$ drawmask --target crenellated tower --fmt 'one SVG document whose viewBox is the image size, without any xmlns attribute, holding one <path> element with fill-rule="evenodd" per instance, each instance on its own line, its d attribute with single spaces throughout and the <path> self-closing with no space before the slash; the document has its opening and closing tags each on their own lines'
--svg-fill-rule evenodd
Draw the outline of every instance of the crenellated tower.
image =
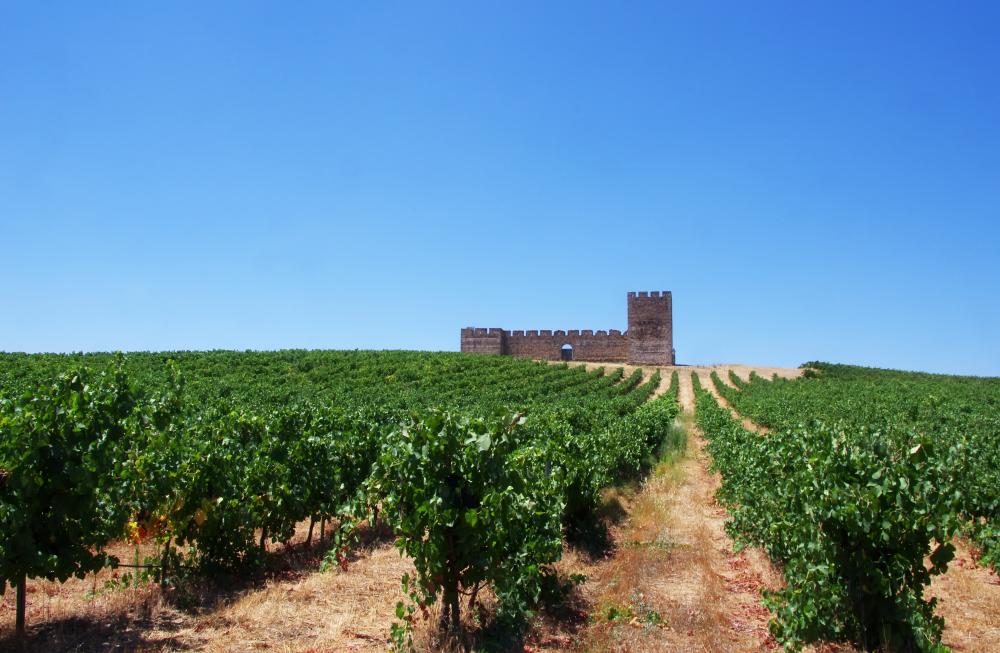
<svg viewBox="0 0 1000 653">
<path fill-rule="evenodd" d="M 628 304 L 628 363 L 639 364 L 674 365 L 675 361 L 672 332 L 672 296 L 670 291 L 629 292 L 627 300 Z"/>
</svg>

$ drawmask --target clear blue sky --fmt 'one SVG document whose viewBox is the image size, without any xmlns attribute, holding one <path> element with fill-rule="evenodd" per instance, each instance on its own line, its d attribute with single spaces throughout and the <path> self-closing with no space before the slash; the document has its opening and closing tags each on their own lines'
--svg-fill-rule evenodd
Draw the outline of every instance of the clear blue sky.
<svg viewBox="0 0 1000 653">
<path fill-rule="evenodd" d="M 794 365 L 810 359 L 1000 376 L 1000 5 L 994 2 L 804 3 L 339 3 L 3 3 L 0 7 L 0 275 L 5 280 L 0 350 L 33 351 L 303 347 L 457 349 L 462 325 L 520 328 L 624 328 L 626 291 L 669 289 L 675 294 L 675 345 L 681 362 L 739 362 Z"/>
</svg>

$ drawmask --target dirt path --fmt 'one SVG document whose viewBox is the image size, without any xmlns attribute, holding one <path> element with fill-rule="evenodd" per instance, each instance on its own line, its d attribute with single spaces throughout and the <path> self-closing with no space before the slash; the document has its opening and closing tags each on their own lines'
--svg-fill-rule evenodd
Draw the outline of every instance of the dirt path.
<svg viewBox="0 0 1000 653">
<path fill-rule="evenodd" d="M 769 431 L 737 413 L 718 393 L 710 377 L 715 370 L 725 384 L 732 385 L 728 373 L 731 368 L 741 379 L 748 380 L 752 371 L 769 379 L 773 374 L 794 379 L 802 370 L 731 365 L 660 368 L 666 384 L 675 368 L 679 373 L 679 401 L 689 436 L 687 455 L 672 465 L 657 470 L 637 495 L 619 539 L 633 544 L 618 551 L 608 565 L 593 567 L 589 584 L 596 608 L 654 609 L 667 623 L 666 629 L 604 623 L 587 631 L 582 648 L 588 651 L 759 651 L 777 647 L 766 631 L 770 615 L 760 605 L 759 594 L 762 587 L 777 588 L 783 583 L 781 576 L 760 550 L 753 549 L 734 555 L 731 541 L 724 532 L 725 512 L 713 500 L 719 477 L 708 472 L 709 463 L 702 435 L 692 421 L 695 401 L 690 373 L 696 373 L 702 385 L 749 430 L 764 434 Z M 927 595 L 939 598 L 938 612 L 946 621 L 943 642 L 957 652 L 982 652 L 993 651 L 1000 638 L 1000 578 L 989 570 L 976 566 L 967 543 L 958 540 L 956 558 L 945 575 L 934 578 Z M 856 651 L 851 646 L 826 644 L 805 650 L 846 653 Z"/>
<path fill-rule="evenodd" d="M 724 532 L 725 511 L 713 500 L 720 479 L 708 471 L 709 462 L 701 435 L 693 423 L 694 396 L 690 376 L 691 368 L 679 368 L 679 400 L 684 412 L 679 419 L 688 432 L 688 451 L 679 459 L 661 464 L 647 480 L 630 507 L 629 518 L 617 538 L 619 545 L 610 563 L 595 569 L 587 584 L 594 597 L 591 618 L 596 624 L 590 627 L 580 644 L 564 650 L 611 651 L 754 651 L 778 648 L 766 629 L 770 614 L 760 604 L 761 587 L 778 587 L 782 580 L 763 555 L 753 550 L 734 554 L 732 542 Z M 665 367 L 662 374 L 668 379 L 673 370 Z M 609 620 L 614 613 L 625 616 Z"/>
</svg>

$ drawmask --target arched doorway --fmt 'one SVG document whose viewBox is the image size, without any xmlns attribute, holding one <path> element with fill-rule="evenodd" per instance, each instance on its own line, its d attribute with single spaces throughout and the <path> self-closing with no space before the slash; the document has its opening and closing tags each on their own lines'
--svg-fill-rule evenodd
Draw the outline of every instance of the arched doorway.
<svg viewBox="0 0 1000 653">
<path fill-rule="evenodd" d="M 561 361 L 573 361 L 573 346 L 568 343 L 561 346 Z"/>
</svg>

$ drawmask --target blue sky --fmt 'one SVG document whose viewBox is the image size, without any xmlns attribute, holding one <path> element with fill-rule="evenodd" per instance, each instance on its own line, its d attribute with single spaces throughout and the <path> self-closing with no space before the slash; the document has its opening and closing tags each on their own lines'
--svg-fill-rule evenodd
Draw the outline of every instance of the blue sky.
<svg viewBox="0 0 1000 653">
<path fill-rule="evenodd" d="M 303 347 L 457 349 L 460 326 L 523 328 L 624 328 L 626 291 L 670 289 L 675 296 L 675 343 L 680 363 L 738 362 L 791 365 L 814 359 L 946 372 L 1000 375 L 1000 46 L 997 3 L 339 3 L 133 3 L 112 8 L 92 3 L 5 2 L 0 7 L 0 275 L 6 280 L 0 350 L 33 351 Z"/>
</svg>

